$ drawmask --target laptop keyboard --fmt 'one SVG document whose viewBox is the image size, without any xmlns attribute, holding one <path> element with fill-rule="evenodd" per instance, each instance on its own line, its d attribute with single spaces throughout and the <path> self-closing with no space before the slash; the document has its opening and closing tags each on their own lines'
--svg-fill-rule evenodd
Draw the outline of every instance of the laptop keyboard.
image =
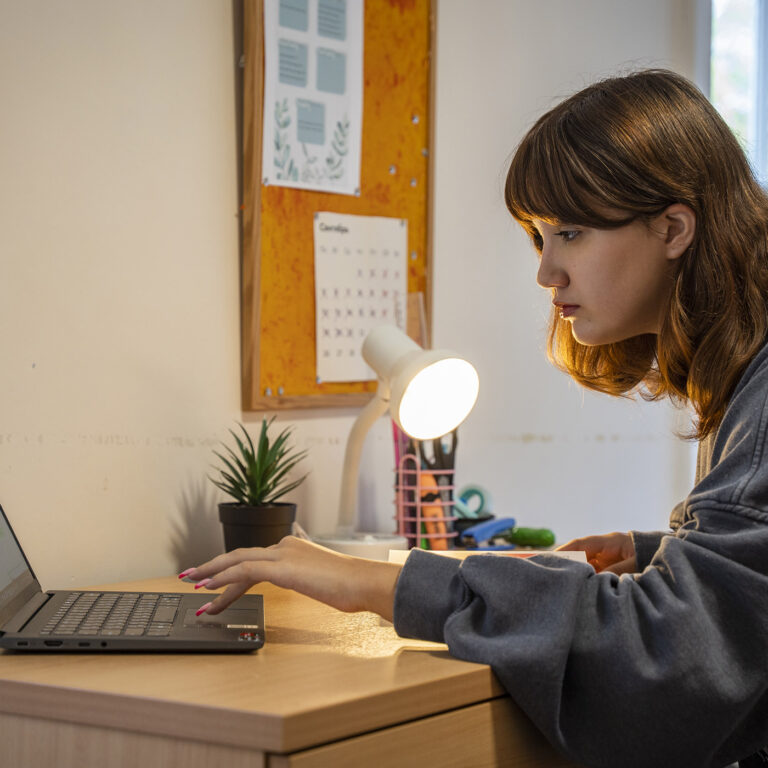
<svg viewBox="0 0 768 768">
<path fill-rule="evenodd" d="M 173 594 L 125 593 L 75 592 L 68 595 L 64 602 L 40 631 L 40 635 L 141 636 L 163 637 L 169 635 L 182 596 Z"/>
</svg>

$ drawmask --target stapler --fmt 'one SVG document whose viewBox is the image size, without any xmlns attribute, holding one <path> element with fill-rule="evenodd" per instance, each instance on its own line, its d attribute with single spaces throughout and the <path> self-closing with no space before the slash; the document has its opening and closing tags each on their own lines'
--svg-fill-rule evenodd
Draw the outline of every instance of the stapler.
<svg viewBox="0 0 768 768">
<path fill-rule="evenodd" d="M 510 550 L 515 549 L 515 545 L 510 543 L 502 544 L 486 544 L 502 532 L 515 527 L 515 518 L 495 518 L 478 523 L 463 530 L 457 538 L 457 546 L 470 549 L 495 550 Z"/>
</svg>

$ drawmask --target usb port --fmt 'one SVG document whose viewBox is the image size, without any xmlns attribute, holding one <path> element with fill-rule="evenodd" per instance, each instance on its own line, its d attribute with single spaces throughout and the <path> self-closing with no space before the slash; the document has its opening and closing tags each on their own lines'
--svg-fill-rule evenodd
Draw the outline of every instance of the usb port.
<svg viewBox="0 0 768 768">
<path fill-rule="evenodd" d="M 44 645 L 53 647 L 57 647 L 62 645 L 62 641 L 58 640 L 44 640 Z"/>
</svg>

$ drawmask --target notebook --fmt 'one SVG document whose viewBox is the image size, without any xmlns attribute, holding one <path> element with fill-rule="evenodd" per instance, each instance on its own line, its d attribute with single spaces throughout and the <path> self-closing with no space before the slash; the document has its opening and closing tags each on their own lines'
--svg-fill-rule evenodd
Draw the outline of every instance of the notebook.
<svg viewBox="0 0 768 768">
<path fill-rule="evenodd" d="M 216 652 L 253 651 L 264 644 L 263 599 L 261 595 L 245 595 L 219 615 L 196 617 L 196 610 L 211 599 L 209 594 L 122 592 L 105 592 L 74 590 L 42 590 L 1 506 L 0 508 L 0 648 L 28 651 L 60 652 L 65 651 L 149 651 L 153 652 L 212 651 Z"/>
</svg>

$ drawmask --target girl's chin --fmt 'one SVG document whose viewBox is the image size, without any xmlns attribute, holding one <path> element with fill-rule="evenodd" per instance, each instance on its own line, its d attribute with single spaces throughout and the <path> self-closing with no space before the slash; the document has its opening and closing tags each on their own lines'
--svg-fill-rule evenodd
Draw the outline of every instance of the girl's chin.
<svg viewBox="0 0 768 768">
<path fill-rule="evenodd" d="M 571 332 L 574 339 L 580 344 L 584 346 L 597 346 L 616 342 L 620 340 L 614 337 L 603 334 L 593 328 L 585 327 L 583 323 L 571 322 Z"/>
<path fill-rule="evenodd" d="M 571 330 L 574 340 L 583 346 L 591 347 L 618 343 L 643 334 L 603 334 L 597 333 L 593 330 L 589 331 L 579 330 L 572 325 Z"/>
<path fill-rule="evenodd" d="M 576 341 L 580 344 L 586 346 L 595 346 L 602 343 L 602 341 L 596 339 L 594 333 L 590 333 L 587 329 L 579 328 L 573 323 L 571 323 L 571 332 L 574 339 Z"/>
</svg>

